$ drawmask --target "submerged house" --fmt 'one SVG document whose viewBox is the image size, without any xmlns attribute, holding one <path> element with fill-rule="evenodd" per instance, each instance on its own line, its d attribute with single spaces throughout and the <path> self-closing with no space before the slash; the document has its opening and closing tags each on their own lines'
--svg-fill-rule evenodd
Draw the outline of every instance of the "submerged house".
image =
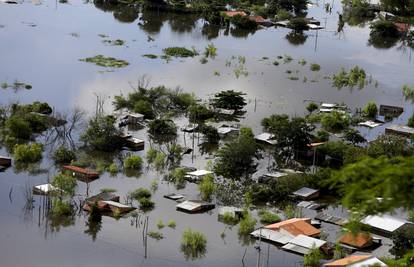
<svg viewBox="0 0 414 267">
<path fill-rule="evenodd" d="M 139 139 L 134 137 L 130 137 L 125 139 L 125 146 L 129 148 L 134 151 L 143 150 L 145 146 L 145 144 L 144 140 Z"/>
<path fill-rule="evenodd" d="M 120 197 L 112 193 L 106 192 L 102 192 L 85 200 L 85 205 L 84 203 L 83 209 L 90 212 L 92 210 L 92 206 L 96 203 L 98 208 L 100 212 L 111 212 L 114 214 L 124 214 L 136 209 L 135 207 L 130 206 L 119 203 Z"/>
<path fill-rule="evenodd" d="M 391 125 L 385 129 L 385 133 L 387 134 L 391 134 L 400 135 L 400 136 L 409 138 L 414 137 L 414 128 L 408 126 L 402 125 Z"/>
<path fill-rule="evenodd" d="M 342 244 L 353 247 L 358 249 L 362 249 L 367 248 L 373 245 L 373 240 L 372 236 L 368 233 L 364 233 L 362 232 L 354 234 L 351 232 L 347 232 L 349 233 L 345 233 L 340 239 L 339 242 Z"/>
<path fill-rule="evenodd" d="M 322 251 L 326 251 L 328 250 L 326 241 L 318 239 L 304 235 L 301 234 L 296 237 L 288 242 L 287 244 L 282 247 L 282 249 L 286 250 L 303 255 L 305 255 L 309 254 L 312 250 L 313 249 L 321 249 Z"/>
<path fill-rule="evenodd" d="M 370 227 L 373 230 L 380 234 L 386 235 L 386 236 L 390 235 L 399 229 L 407 226 L 408 225 L 413 225 L 412 223 L 402 219 L 397 218 L 387 215 L 377 216 L 379 215 L 374 215 L 372 216 L 368 216 L 364 218 L 361 222 L 363 224 Z"/>
<path fill-rule="evenodd" d="M 303 187 L 298 190 L 292 193 L 295 197 L 305 200 L 309 200 L 314 199 L 319 197 L 319 190 L 314 189 L 306 187 Z"/>
<path fill-rule="evenodd" d="M 181 211 L 188 212 L 192 213 L 201 212 L 207 211 L 215 208 L 215 205 L 204 201 L 196 200 L 187 200 L 183 202 L 176 205 L 176 209 Z"/>
<path fill-rule="evenodd" d="M 205 170 L 197 170 L 195 171 L 187 172 L 187 175 L 186 173 L 185 178 L 189 181 L 194 182 L 198 182 L 202 180 L 205 176 L 209 174 L 213 174 L 213 172 Z"/>
<path fill-rule="evenodd" d="M 49 183 L 45 184 L 38 185 L 33 187 L 33 193 L 39 195 L 45 195 L 62 193 L 64 191 L 57 187 L 56 187 Z"/>
<path fill-rule="evenodd" d="M 372 255 L 350 255 L 350 256 L 330 262 L 324 264 L 323 266 L 330 267 L 356 267 L 371 266 L 375 265 L 380 266 L 387 266 L 386 264 L 381 261 L 376 257 Z"/>
<path fill-rule="evenodd" d="M 81 180 L 87 182 L 92 181 L 99 178 L 99 173 L 92 171 L 88 169 L 70 165 L 66 165 L 62 167 L 64 171 L 65 170 L 71 172 L 73 176 L 75 176 Z"/>
<path fill-rule="evenodd" d="M 265 132 L 264 133 L 257 135 L 254 137 L 256 141 L 266 143 L 270 145 L 274 145 L 277 144 L 277 141 L 272 138 L 276 137 L 272 134 Z"/>
<path fill-rule="evenodd" d="M 8 167 L 11 166 L 11 160 L 12 162 L 11 158 L 8 157 L 0 156 L 0 166 Z"/>
<path fill-rule="evenodd" d="M 258 229 L 252 232 L 251 235 L 257 238 L 261 237 L 262 238 L 269 241 L 284 245 L 287 244 L 296 237 L 300 235 L 303 235 L 311 237 L 317 237 L 321 234 L 320 230 L 311 225 L 311 219 L 307 218 L 295 218 L 291 219 L 265 226 L 264 228 Z"/>
</svg>

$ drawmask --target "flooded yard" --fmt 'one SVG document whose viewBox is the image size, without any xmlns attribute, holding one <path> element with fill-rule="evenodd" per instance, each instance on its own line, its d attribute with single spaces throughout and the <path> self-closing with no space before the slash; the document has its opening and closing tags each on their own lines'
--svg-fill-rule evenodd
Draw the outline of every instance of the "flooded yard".
<svg viewBox="0 0 414 267">
<path fill-rule="evenodd" d="M 0 88 L 0 104 L 5 105 L 14 102 L 25 104 L 37 101 L 49 103 L 57 113 L 65 113 L 77 107 L 87 111 L 89 115 L 95 114 L 97 95 L 105 99 L 104 112 L 112 114 L 114 95 L 127 95 L 144 75 L 152 86 L 163 85 L 195 94 L 199 99 L 206 99 L 223 90 L 234 90 L 246 93 L 246 112 L 239 123 L 252 128 L 255 134 L 262 133 L 261 120 L 273 114 L 284 113 L 293 116 L 305 116 L 308 101 L 345 104 L 353 111 L 371 101 L 381 104 L 403 107 L 405 112 L 393 122 L 404 124 L 414 111 L 412 103 L 404 99 L 402 88 L 404 84 L 414 84 L 414 61 L 411 48 L 400 44 L 388 49 L 377 48 L 368 44 L 369 23 L 351 26 L 346 23 L 343 30 L 338 33 L 338 12 L 342 12 L 341 1 L 333 0 L 333 11 L 326 13 L 323 0 L 309 8 L 308 16 L 320 20 L 324 29 L 306 31 L 301 35 L 282 27 L 261 28 L 252 32 L 210 27 L 197 14 L 179 14 L 162 11 L 147 10 L 137 7 L 70 0 L 66 2 L 33 0 L 10 4 L 0 3 L 0 83 L 12 84 L 18 82 L 31 85 L 31 88 Z M 187 182 L 185 188 L 179 188 L 163 179 L 166 173 L 156 169 L 145 162 L 141 173 L 132 175 L 122 172 L 112 175 L 107 172 L 88 184 L 78 181 L 74 201 L 80 205 L 81 198 L 99 193 L 101 188 L 115 188 L 123 203 L 129 191 L 140 187 L 149 188 L 157 181 L 159 186 L 153 193 L 154 209 L 145 213 L 139 212 L 119 218 L 103 216 L 101 225 L 95 229 L 88 224 L 88 214 L 78 206 L 73 217 L 65 221 L 54 220 L 45 213 L 48 197 L 35 195 L 32 203 L 27 203 L 27 193 L 33 186 L 49 182 L 59 171 L 52 159 L 52 146 L 45 146 L 43 159 L 37 168 L 19 170 L 13 166 L 0 173 L 0 267 L 99 266 L 275 266 L 291 267 L 303 266 L 303 257 L 283 250 L 279 246 L 261 242 L 261 250 L 257 250 L 258 240 L 239 235 L 237 225 L 230 226 L 218 220 L 218 205 L 206 213 L 190 214 L 175 210 L 176 202 L 162 197 L 167 194 L 180 193 L 188 199 L 200 199 L 196 184 Z M 200 135 L 178 131 L 177 143 L 195 150 L 183 156 L 181 165 L 205 170 L 209 160 L 214 160 L 214 154 L 199 150 Z M 362 88 L 334 88 L 330 77 L 343 68 L 347 70 L 355 66 L 363 67 L 370 81 Z M 196 258 L 186 257 L 180 249 L 182 233 L 187 227 L 204 233 L 207 239 L 206 251 Z M 203 63 L 200 56 L 181 58 L 162 58 L 164 48 L 177 46 L 195 50 L 202 54 L 206 46 L 212 43 L 217 49 L 217 56 Z M 159 146 L 149 136 L 148 128 L 129 132 L 134 136 L 145 141 L 145 150 L 133 153 L 144 158 L 149 148 Z M 85 59 L 99 55 L 125 61 L 108 67 L 98 66 Z M 341 227 L 322 223 L 322 231 L 328 234 L 328 240 L 334 243 Z M 358 128 L 367 140 L 373 140 L 386 126 L 381 126 L 373 129 Z M 149 231 L 162 232 L 163 239 L 144 238 L 144 222 L 148 215 Z M 346 217 L 347 210 L 329 200 L 328 212 Z M 119 155 L 95 153 L 90 158 L 119 161 Z M 259 173 L 265 173 L 271 156 L 267 154 L 258 164 Z M 173 219 L 177 226 L 158 229 L 157 224 L 161 219 L 165 224 Z M 182 116 L 175 119 L 179 129 L 188 123 L 188 119 Z M 385 238 L 380 254 L 387 252 L 391 242 Z M 313 63 L 321 65 L 320 71 L 312 71 L 309 66 Z M 314 217 L 316 212 L 304 209 L 302 215 Z M 0 149 L 0 155 L 11 155 L 5 146 Z M 257 210 L 253 208 L 253 215 L 257 218 Z"/>
</svg>

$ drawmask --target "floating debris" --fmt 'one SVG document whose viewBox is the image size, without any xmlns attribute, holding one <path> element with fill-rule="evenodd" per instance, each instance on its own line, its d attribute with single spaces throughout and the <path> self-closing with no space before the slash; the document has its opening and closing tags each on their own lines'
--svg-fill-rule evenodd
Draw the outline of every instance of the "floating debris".
<svg viewBox="0 0 414 267">
<path fill-rule="evenodd" d="M 32 89 L 32 85 L 21 82 L 20 82 L 16 80 L 13 84 L 9 84 L 5 82 L 0 84 L 0 86 L 2 89 L 13 88 L 11 89 L 18 91 L 16 90 L 24 89 L 28 90 Z"/>
<path fill-rule="evenodd" d="M 102 55 L 97 55 L 97 56 L 81 59 L 79 60 L 82 61 L 92 63 L 99 66 L 106 67 L 120 68 L 128 66 L 129 64 L 127 61 L 113 58 L 111 57 L 106 57 Z"/>
<path fill-rule="evenodd" d="M 77 38 L 81 37 L 80 36 L 80 34 L 75 32 L 70 33 L 71 36 Z"/>
<path fill-rule="evenodd" d="M 106 40 L 102 40 L 103 43 L 108 44 L 114 46 L 121 46 L 125 44 L 125 41 L 120 39 L 112 40 L 104 39 Z"/>
<path fill-rule="evenodd" d="M 142 57 L 146 57 L 151 59 L 155 59 L 159 57 L 158 56 L 154 54 L 145 54 L 143 55 L 142 56 Z"/>
</svg>

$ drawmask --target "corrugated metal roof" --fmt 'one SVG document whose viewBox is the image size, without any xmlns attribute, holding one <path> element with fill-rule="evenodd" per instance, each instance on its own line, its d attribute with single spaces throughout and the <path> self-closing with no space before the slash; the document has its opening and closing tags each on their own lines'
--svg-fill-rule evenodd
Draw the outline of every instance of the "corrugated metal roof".
<svg viewBox="0 0 414 267">
<path fill-rule="evenodd" d="M 303 235 L 299 235 L 293 239 L 288 243 L 291 244 L 303 247 L 310 249 L 314 247 L 317 248 L 318 248 L 326 244 L 326 241 L 318 239 Z"/>
<path fill-rule="evenodd" d="M 337 266 L 349 266 L 349 265 L 354 263 L 363 261 L 372 257 L 372 255 L 353 255 L 340 259 L 324 264 L 324 266 L 328 266 L 332 267 Z"/>
<path fill-rule="evenodd" d="M 208 174 L 212 174 L 213 172 L 205 170 L 197 170 L 195 171 L 186 173 L 188 174 L 186 175 L 197 176 L 203 176 Z"/>
<path fill-rule="evenodd" d="M 297 253 L 305 255 L 309 253 L 310 251 L 310 249 L 303 247 L 288 243 L 289 244 L 284 245 L 282 248 L 286 250 L 292 251 Z"/>
<path fill-rule="evenodd" d="M 118 202 L 110 201 L 102 201 L 100 202 L 105 203 L 111 206 L 113 206 L 119 208 L 131 208 L 133 207 L 122 204 Z"/>
<path fill-rule="evenodd" d="M 308 197 L 318 192 L 318 190 L 309 188 L 308 187 L 304 187 L 292 193 L 295 195 L 303 197 Z"/>
<path fill-rule="evenodd" d="M 252 232 L 251 235 L 257 238 L 261 237 L 260 236 L 264 239 L 281 244 L 286 244 L 295 237 L 285 231 L 277 231 L 269 229 L 263 228 L 262 229 L 258 229 Z"/>
<path fill-rule="evenodd" d="M 362 223 L 378 229 L 380 229 L 390 233 L 395 231 L 401 227 L 410 222 L 400 219 L 387 215 L 377 216 L 379 215 L 374 215 L 372 216 L 368 216 L 362 220 Z"/>
<path fill-rule="evenodd" d="M 353 234 L 352 232 L 348 232 L 341 237 L 340 242 L 344 244 L 352 246 L 358 248 L 363 248 L 371 245 L 372 243 L 372 236 L 368 233 L 359 233 Z"/>
</svg>

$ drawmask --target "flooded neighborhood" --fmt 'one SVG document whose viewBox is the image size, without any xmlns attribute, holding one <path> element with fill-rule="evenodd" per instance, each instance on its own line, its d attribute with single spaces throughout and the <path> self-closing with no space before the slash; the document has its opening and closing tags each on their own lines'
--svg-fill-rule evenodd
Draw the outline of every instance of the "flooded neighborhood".
<svg viewBox="0 0 414 267">
<path fill-rule="evenodd" d="M 136 0 L 0 0 L 0 217 L 0 267 L 111 266 L 254 266 L 258 267 L 379 266 L 401 267 L 414 266 L 414 16 L 414 0 Z"/>
</svg>

